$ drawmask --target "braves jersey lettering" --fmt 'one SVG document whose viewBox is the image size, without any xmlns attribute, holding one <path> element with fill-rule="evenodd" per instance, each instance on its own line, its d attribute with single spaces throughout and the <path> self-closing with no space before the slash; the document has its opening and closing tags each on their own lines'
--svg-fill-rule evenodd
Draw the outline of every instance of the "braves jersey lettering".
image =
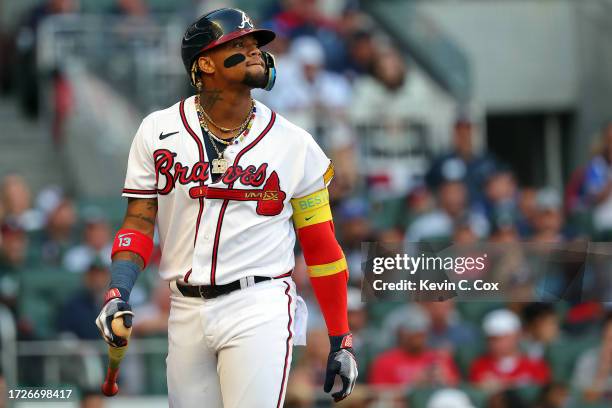
<svg viewBox="0 0 612 408">
<path fill-rule="evenodd" d="M 210 176 L 211 160 L 206 155 L 193 96 L 167 109 L 153 113 L 144 119 L 132 143 L 123 195 L 127 197 L 156 197 L 158 202 L 157 224 L 162 252 L 160 274 L 164 280 L 189 279 L 190 285 L 223 284 L 251 276 L 278 276 L 291 270 L 294 266 L 293 250 L 295 242 L 295 235 L 291 219 L 293 212 L 290 200 L 297 197 L 305 197 L 325 187 L 324 175 L 329 168 L 330 161 L 309 134 L 268 109 L 265 105 L 256 102 L 257 111 L 251 131 L 243 140 L 226 148 L 222 155 L 230 164 L 224 175 L 215 183 Z M 180 129 L 172 137 L 160 139 L 159 135 L 168 129 Z"/>
<path fill-rule="evenodd" d="M 164 195 L 169 193 L 174 188 L 177 181 L 181 184 L 185 185 L 199 181 L 203 182 L 208 181 L 210 164 L 206 162 L 197 162 L 191 167 L 185 166 L 179 161 L 175 162 L 176 153 L 166 149 L 159 149 L 154 152 L 155 167 L 158 178 L 158 185 L 160 176 L 163 181 L 164 188 L 158 190 L 158 194 Z M 266 178 L 267 163 L 263 163 L 257 168 L 251 164 L 245 168 L 239 165 L 235 166 L 230 166 L 222 178 L 222 182 L 226 184 L 231 184 L 240 179 L 240 184 L 256 187 L 262 185 Z"/>
<path fill-rule="evenodd" d="M 161 176 L 164 181 L 164 189 L 158 189 L 158 194 L 165 195 L 171 192 L 174 188 L 177 181 L 184 185 L 197 181 L 205 181 L 209 178 L 208 170 L 209 164 L 205 162 L 196 162 L 193 167 L 184 166 L 181 162 L 174 162 L 174 158 L 177 154 L 165 149 L 155 150 L 153 157 L 154 157 L 156 173 L 158 182 Z"/>
</svg>

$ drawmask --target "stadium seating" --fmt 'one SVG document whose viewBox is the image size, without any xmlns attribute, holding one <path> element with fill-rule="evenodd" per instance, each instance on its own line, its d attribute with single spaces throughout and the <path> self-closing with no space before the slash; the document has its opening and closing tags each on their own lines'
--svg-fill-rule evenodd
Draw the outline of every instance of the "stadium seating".
<svg viewBox="0 0 612 408">
<path fill-rule="evenodd" d="M 554 380 L 566 383 L 570 380 L 577 360 L 583 352 L 593 347 L 597 344 L 599 339 L 593 335 L 586 337 L 569 337 L 563 338 L 549 347 L 546 356 L 551 368 L 552 374 Z"/>
<path fill-rule="evenodd" d="M 56 314 L 67 297 L 82 285 L 82 275 L 68 272 L 60 268 L 48 267 L 40 267 L 24 271 L 20 276 L 20 286 L 19 311 L 22 316 L 27 316 L 35 329 L 35 336 L 42 338 L 50 338 L 55 335 L 56 321 Z"/>
</svg>

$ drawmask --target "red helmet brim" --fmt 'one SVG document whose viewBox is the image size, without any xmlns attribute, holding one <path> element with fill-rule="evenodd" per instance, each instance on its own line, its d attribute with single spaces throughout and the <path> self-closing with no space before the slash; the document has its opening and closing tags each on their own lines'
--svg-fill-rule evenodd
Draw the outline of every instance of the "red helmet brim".
<svg viewBox="0 0 612 408">
<path fill-rule="evenodd" d="M 277 36 L 273 31 L 265 29 L 251 29 L 249 28 L 231 32 L 227 34 L 222 36 L 201 49 L 200 52 L 204 52 L 213 48 L 219 46 L 232 40 L 237 38 L 252 34 L 254 35 L 258 43 L 258 47 L 262 47 L 271 42 Z"/>
</svg>

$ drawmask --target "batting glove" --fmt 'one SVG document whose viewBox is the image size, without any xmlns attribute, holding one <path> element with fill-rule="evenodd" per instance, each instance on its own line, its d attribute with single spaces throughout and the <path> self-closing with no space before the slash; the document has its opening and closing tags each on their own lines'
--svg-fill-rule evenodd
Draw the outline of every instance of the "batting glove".
<svg viewBox="0 0 612 408">
<path fill-rule="evenodd" d="M 342 389 L 332 394 L 335 402 L 339 402 L 348 396 L 353 391 L 358 374 L 357 364 L 354 356 L 354 352 L 352 348 L 352 336 L 350 333 L 342 336 L 330 336 L 331 350 L 328 357 L 324 390 L 328 394 L 332 389 L 336 375 L 339 375 L 342 381 Z"/>
<path fill-rule="evenodd" d="M 110 288 L 105 295 L 105 302 L 95 322 L 105 342 L 113 347 L 121 347 L 127 345 L 127 340 L 114 334 L 111 327 L 112 320 L 119 317 L 123 317 L 124 326 L 128 328 L 132 326 L 132 319 L 134 315 L 130 306 L 121 296 L 119 290 L 115 288 Z"/>
</svg>

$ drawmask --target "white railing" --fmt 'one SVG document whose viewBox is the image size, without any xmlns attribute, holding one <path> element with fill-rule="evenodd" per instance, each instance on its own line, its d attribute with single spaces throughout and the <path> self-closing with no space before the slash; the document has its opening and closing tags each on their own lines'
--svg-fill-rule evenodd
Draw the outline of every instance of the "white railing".
<svg viewBox="0 0 612 408">
<path fill-rule="evenodd" d="M 108 347 L 102 340 L 81 340 L 72 338 L 68 339 L 37 341 L 17 341 L 15 323 L 9 311 L 4 307 L 0 305 L 0 339 L 2 343 L 2 357 L 3 371 L 7 381 L 7 388 L 14 388 L 19 386 L 18 378 L 19 372 L 18 359 L 26 357 L 42 357 L 42 366 L 40 370 L 43 374 L 43 384 L 48 387 L 65 385 L 67 380 L 61 376 L 62 359 L 70 359 L 70 365 L 80 360 L 84 365 L 84 371 L 80 373 L 80 380 L 87 384 L 95 386 L 103 381 L 103 376 L 106 370 L 102 365 L 102 357 L 107 355 Z M 160 355 L 161 359 L 167 352 L 167 339 L 131 339 L 127 356 Z M 380 389 L 362 386 L 376 402 L 376 407 L 386 407 L 399 396 L 406 393 L 406 388 L 386 388 Z M 331 401 L 329 396 L 320 389 L 313 389 L 313 397 L 319 407 L 327 401 Z M 162 407 L 165 400 L 159 399 L 153 401 Z M 144 399 L 134 406 L 146 406 Z M 137 396 L 128 396 L 126 400 L 141 398 Z M 109 403 L 120 402 L 118 399 Z M 124 375 L 130 374 L 125 371 Z"/>
<path fill-rule="evenodd" d="M 41 368 L 44 384 L 61 384 L 63 380 L 61 370 L 61 359 L 66 358 L 79 358 L 83 365 L 84 370 L 82 379 L 85 384 L 94 384 L 103 380 L 102 376 L 105 371 L 101 357 L 106 356 L 108 352 L 108 347 L 102 340 L 83 340 L 72 338 L 71 339 L 36 341 L 18 341 L 17 353 L 18 357 L 43 357 L 43 364 Z M 131 339 L 129 345 L 129 355 L 164 355 L 167 351 L 167 341 L 163 339 Z"/>
</svg>

